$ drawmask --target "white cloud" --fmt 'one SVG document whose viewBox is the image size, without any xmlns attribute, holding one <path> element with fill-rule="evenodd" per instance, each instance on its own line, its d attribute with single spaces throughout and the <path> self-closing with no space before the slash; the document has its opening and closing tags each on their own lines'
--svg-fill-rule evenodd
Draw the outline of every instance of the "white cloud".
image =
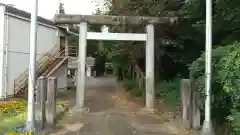
<svg viewBox="0 0 240 135">
<path fill-rule="evenodd" d="M 97 5 L 103 6 L 104 0 L 95 0 L 93 3 L 93 0 L 61 0 L 64 4 L 66 12 L 70 14 L 91 14 L 95 11 L 98 6 Z M 38 9 L 38 15 L 50 19 L 52 19 L 54 15 L 56 12 L 58 6 L 59 0 L 38 0 L 39 4 Z M 15 7 L 25 11 L 30 12 L 31 10 L 33 0 L 0 0 L 0 3 L 8 4 L 12 4 L 16 6 Z"/>
</svg>

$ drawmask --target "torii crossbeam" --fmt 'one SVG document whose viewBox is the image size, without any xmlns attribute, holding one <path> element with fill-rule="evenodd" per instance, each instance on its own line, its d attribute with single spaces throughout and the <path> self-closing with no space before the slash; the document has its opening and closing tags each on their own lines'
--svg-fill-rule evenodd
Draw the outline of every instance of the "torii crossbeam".
<svg viewBox="0 0 240 135">
<path fill-rule="evenodd" d="M 155 105 L 154 107 L 155 97 L 154 62 L 154 24 L 174 24 L 178 18 L 174 17 L 155 17 L 133 16 L 118 16 L 96 15 L 81 15 L 61 14 L 55 15 L 54 20 L 56 24 L 79 24 L 79 47 L 78 64 L 77 83 L 76 102 L 75 109 L 80 111 L 84 109 L 85 87 L 85 65 L 86 53 L 87 39 L 94 40 L 94 39 L 101 40 L 109 40 L 142 41 L 146 41 L 146 75 L 145 79 L 146 99 L 145 108 L 150 111 L 154 111 Z M 87 32 L 87 23 L 93 24 L 112 25 L 130 24 L 135 25 L 146 25 L 146 33 L 105 33 Z"/>
<path fill-rule="evenodd" d="M 82 15 L 64 14 L 57 14 L 59 15 L 55 15 L 54 20 L 56 24 L 79 24 L 79 23 L 84 21 L 89 23 L 92 24 L 112 25 L 129 24 L 135 25 L 144 24 L 164 24 L 168 23 L 172 24 L 176 22 L 177 22 L 178 18 L 176 17 L 155 17 L 137 16 L 118 16 L 100 15 Z"/>
</svg>

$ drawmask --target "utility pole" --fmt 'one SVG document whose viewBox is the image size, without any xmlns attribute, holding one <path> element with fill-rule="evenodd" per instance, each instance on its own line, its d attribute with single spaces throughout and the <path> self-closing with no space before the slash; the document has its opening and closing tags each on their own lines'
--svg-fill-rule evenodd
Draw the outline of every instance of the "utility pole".
<svg viewBox="0 0 240 135">
<path fill-rule="evenodd" d="M 205 102 L 205 118 L 202 129 L 202 135 L 214 135 L 214 133 L 211 120 L 211 70 L 212 48 L 212 0 L 206 0 L 206 24 L 205 29 L 206 27 L 205 42 L 206 47 L 205 50 L 205 88 L 205 93 L 206 97 Z"/>
<path fill-rule="evenodd" d="M 35 103 L 34 96 L 35 88 L 36 74 L 35 76 L 36 68 L 36 57 L 37 39 L 37 23 L 38 5 L 38 0 L 32 0 L 33 3 L 32 4 L 31 18 L 30 33 L 30 55 L 29 70 L 28 87 L 28 103 L 27 110 L 28 108 L 27 117 L 26 127 L 28 131 L 30 130 L 34 131 L 35 125 L 35 112 L 34 114 L 35 108 Z"/>
</svg>

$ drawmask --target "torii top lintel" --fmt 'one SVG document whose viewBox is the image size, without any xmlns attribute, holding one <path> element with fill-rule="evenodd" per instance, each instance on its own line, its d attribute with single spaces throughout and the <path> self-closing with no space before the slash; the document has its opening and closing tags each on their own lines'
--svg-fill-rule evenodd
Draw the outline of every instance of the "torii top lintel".
<svg viewBox="0 0 240 135">
<path fill-rule="evenodd" d="M 56 14 L 54 18 L 54 22 L 57 24 L 78 24 L 83 21 L 85 21 L 92 24 L 112 25 L 129 24 L 137 25 L 138 24 L 159 24 L 168 23 L 172 24 L 177 22 L 178 18 L 176 17 L 153 17 L 135 16 L 118 16 L 100 15 L 81 15 L 63 14 Z"/>
</svg>

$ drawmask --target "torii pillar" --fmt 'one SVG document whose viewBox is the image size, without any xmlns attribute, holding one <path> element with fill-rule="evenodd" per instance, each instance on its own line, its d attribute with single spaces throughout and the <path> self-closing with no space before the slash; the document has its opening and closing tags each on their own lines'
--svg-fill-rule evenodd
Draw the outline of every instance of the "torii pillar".
<svg viewBox="0 0 240 135">
<path fill-rule="evenodd" d="M 155 58 L 154 47 L 154 25 L 152 24 L 148 24 L 146 27 L 147 34 L 146 47 L 146 60 L 145 64 L 146 68 L 145 75 L 146 73 L 145 84 L 146 95 L 145 108 L 149 111 L 153 111 L 155 107 L 154 108 L 155 100 L 155 80 L 154 63 Z"/>
<path fill-rule="evenodd" d="M 76 78 L 77 82 L 76 101 L 76 103 L 74 107 L 74 111 L 75 110 L 81 111 L 84 110 L 85 92 L 85 73 L 86 59 L 87 41 L 87 22 L 83 21 L 81 21 L 79 26 L 79 30 L 80 36 L 79 34 L 79 39 L 78 62 L 77 79 Z"/>
</svg>

